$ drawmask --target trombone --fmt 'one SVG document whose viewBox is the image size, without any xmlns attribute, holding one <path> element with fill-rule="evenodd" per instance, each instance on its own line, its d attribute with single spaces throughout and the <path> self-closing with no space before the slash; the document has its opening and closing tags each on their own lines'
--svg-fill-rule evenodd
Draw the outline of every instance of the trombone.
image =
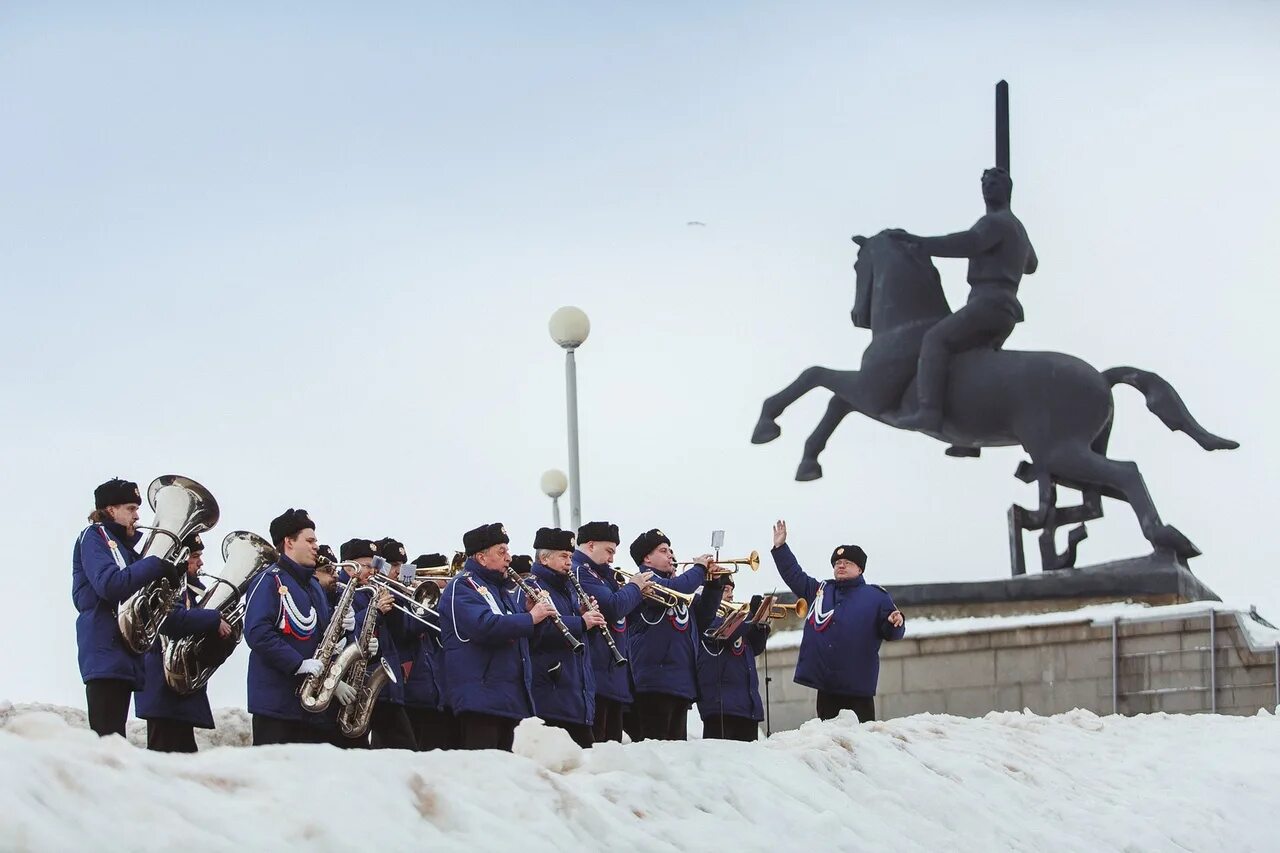
<svg viewBox="0 0 1280 853">
<path fill-rule="evenodd" d="M 460 572 L 465 562 L 465 555 L 460 552 L 456 552 L 449 566 L 415 569 L 413 585 L 411 591 L 413 598 L 420 604 L 424 603 L 432 607 L 436 607 L 442 592 L 441 585 L 449 582 Z"/>
<path fill-rule="evenodd" d="M 714 559 L 707 571 L 707 579 L 711 580 L 718 577 L 722 577 L 737 573 L 738 566 L 748 566 L 752 572 L 759 572 L 760 558 L 758 552 L 753 550 L 747 557 L 728 559 Z M 697 561 L 679 561 L 674 564 L 680 566 L 694 565 Z"/>
<path fill-rule="evenodd" d="M 435 609 L 424 603 L 415 599 L 413 590 L 401 584 L 397 581 L 375 573 L 370 576 L 363 586 L 358 587 L 358 591 L 368 590 L 372 592 L 374 587 L 381 591 L 385 591 L 404 602 L 409 606 L 393 602 L 392 607 L 440 634 L 441 630 L 439 626 L 439 613 Z M 427 616 L 435 618 L 435 623 L 428 620 Z"/>
</svg>

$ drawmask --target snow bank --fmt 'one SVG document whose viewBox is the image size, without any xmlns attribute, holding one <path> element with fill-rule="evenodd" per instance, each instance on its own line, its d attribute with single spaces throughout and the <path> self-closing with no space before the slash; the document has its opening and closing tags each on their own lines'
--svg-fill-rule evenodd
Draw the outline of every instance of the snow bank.
<svg viewBox="0 0 1280 853">
<path fill-rule="evenodd" d="M 1256 621 L 1246 608 L 1219 602 L 1203 601 L 1155 607 L 1140 603 L 1121 602 L 1091 605 L 1072 610 L 1027 614 L 941 619 L 910 619 L 907 624 L 907 638 L 913 639 L 960 634 L 1087 622 L 1094 625 L 1109 625 L 1117 619 L 1123 622 L 1185 618 L 1206 614 L 1210 608 L 1220 613 L 1233 613 L 1255 651 L 1270 649 L 1280 642 L 1280 631 Z M 769 641 L 770 649 L 793 648 L 799 646 L 803 633 L 800 629 L 776 633 Z"/>
<path fill-rule="evenodd" d="M 195 756 L 155 755 L 68 725 L 75 715 L 51 709 L 7 715 L 0 730 L 0 848 L 30 850 L 242 851 L 267 849 L 344 850 L 732 850 L 816 849 L 857 851 L 1022 850 L 1029 851 L 1274 850 L 1280 828 L 1275 808 L 1280 787 L 1280 722 L 1266 711 L 1252 718 L 1201 716 L 1098 717 L 1083 710 L 1045 719 L 1026 713 L 992 713 L 981 720 L 925 715 L 860 726 L 849 716 L 828 723 L 814 722 L 754 745 L 712 741 L 575 747 L 564 733 L 527 721 L 517 730 L 517 754 L 361 752 L 309 746 L 209 750 Z"/>
</svg>

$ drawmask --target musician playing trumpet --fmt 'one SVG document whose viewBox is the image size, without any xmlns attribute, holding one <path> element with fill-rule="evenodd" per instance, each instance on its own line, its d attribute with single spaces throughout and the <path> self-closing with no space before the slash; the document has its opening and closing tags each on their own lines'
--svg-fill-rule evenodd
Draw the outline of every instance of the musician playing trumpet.
<svg viewBox="0 0 1280 853">
<path fill-rule="evenodd" d="M 634 632 L 631 644 L 631 658 L 635 687 L 634 709 L 638 716 L 641 739 L 687 740 L 687 714 L 697 696 L 697 642 L 702 630 L 714 620 L 722 593 L 725 575 L 708 582 L 707 573 L 713 562 L 710 553 L 698 557 L 684 573 L 677 575 L 670 539 L 659 529 L 653 529 L 639 535 L 630 546 L 630 554 L 638 567 L 653 572 L 654 584 L 687 595 L 693 595 L 701 586 L 703 593 L 694 598 L 692 607 L 682 601 L 672 606 L 645 599 L 636 618 L 631 620 Z"/>
<path fill-rule="evenodd" d="M 559 632 L 542 630 L 531 641 L 533 667 L 532 692 L 537 714 L 547 725 L 563 729 L 582 749 L 592 746 L 596 687 L 589 647 L 577 653 L 568 647 Z M 532 583 L 548 596 L 573 636 L 585 644 L 589 630 L 607 630 L 605 618 L 590 602 L 581 599 L 569 576 L 575 544 L 573 532 L 549 527 L 537 530 L 533 545 L 536 560 L 532 569 Z"/>
<path fill-rule="evenodd" d="M 758 624 L 745 620 L 726 637 L 718 638 L 711 635 L 725 621 L 723 616 L 716 616 L 700 639 L 701 646 L 697 661 L 698 689 L 697 705 L 703 724 L 703 738 L 754 741 L 758 738 L 758 725 L 764 718 L 755 658 L 764 652 L 770 629 L 767 618 Z M 735 586 L 731 575 L 725 579 L 724 599 L 732 599 Z M 755 596 L 748 610 L 753 614 L 761 604 L 761 597 Z"/>
<path fill-rule="evenodd" d="M 145 656 L 146 677 L 144 686 L 135 699 L 137 717 L 147 720 L 147 748 L 151 751 L 193 753 L 197 751 L 194 728 L 214 729 L 214 722 L 207 694 L 207 687 L 203 686 L 186 695 L 179 694 L 168 685 L 165 677 L 162 647 L 164 642 L 159 637 Z M 181 544 L 189 550 L 186 565 L 186 581 L 177 602 L 160 627 L 160 636 L 172 641 L 187 636 L 211 635 L 227 641 L 232 637 L 232 628 L 222 617 L 219 611 L 203 609 L 196 606 L 205 588 L 198 575 L 203 565 L 204 544 L 198 534 L 191 534 Z M 235 648 L 233 643 L 220 652 L 224 659 Z"/>
<path fill-rule="evenodd" d="M 537 626 L 556 615 L 555 606 L 545 598 L 529 604 L 520 589 L 512 586 L 505 572 L 510 563 L 509 536 L 501 523 L 485 524 L 463 534 L 464 551 L 468 556 L 461 572 L 450 582 L 441 596 L 439 613 L 443 636 L 447 703 L 458 717 L 460 748 L 512 750 L 515 728 L 521 720 L 535 715 L 532 693 L 532 665 L 529 645 Z"/>
<path fill-rule="evenodd" d="M 167 562 L 157 556 L 141 557 L 135 549 L 143 538 L 137 527 L 141 497 L 136 483 L 116 478 L 101 484 L 94 491 L 95 509 L 89 516 L 90 525 L 81 532 L 73 549 L 72 598 L 78 613 L 76 624 L 79 669 L 86 688 L 89 727 L 100 736 L 115 734 L 125 737 L 129 705 L 133 691 L 143 688 L 145 676 L 143 657 L 132 652 L 121 637 L 115 608 L 150 582 L 167 576 L 176 588 L 185 573 L 185 567 Z"/>
<path fill-rule="evenodd" d="M 405 685 L 405 710 L 413 730 L 416 746 L 419 751 L 456 748 L 457 740 L 457 723 L 451 709 L 445 705 L 443 648 L 439 631 L 427 629 L 422 635 L 413 654 L 411 667 Z M 448 569 L 449 560 L 443 553 L 422 554 L 409 564 L 430 574 L 441 574 Z M 438 614 L 425 610 L 422 618 L 439 628 Z M 436 580 L 427 579 L 419 583 L 437 584 Z"/>
</svg>

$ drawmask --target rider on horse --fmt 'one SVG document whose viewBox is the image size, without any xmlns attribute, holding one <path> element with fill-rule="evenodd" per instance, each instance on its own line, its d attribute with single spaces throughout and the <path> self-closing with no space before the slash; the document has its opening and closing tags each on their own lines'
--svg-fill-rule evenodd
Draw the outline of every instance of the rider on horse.
<svg viewBox="0 0 1280 853">
<path fill-rule="evenodd" d="M 924 336 L 917 369 L 918 409 L 899 418 L 898 427 L 936 433 L 942 425 L 949 361 L 959 351 L 981 348 L 999 349 L 1024 314 L 1016 293 L 1023 274 L 1035 273 L 1038 261 L 1022 223 L 1010 210 L 1012 182 L 1008 172 L 998 167 L 983 172 L 982 191 L 987 211 L 969 230 L 938 237 L 919 237 L 900 230 L 889 231 L 895 238 L 915 243 L 931 257 L 969 258 L 968 280 L 972 288 L 966 305 L 932 327 Z"/>
</svg>

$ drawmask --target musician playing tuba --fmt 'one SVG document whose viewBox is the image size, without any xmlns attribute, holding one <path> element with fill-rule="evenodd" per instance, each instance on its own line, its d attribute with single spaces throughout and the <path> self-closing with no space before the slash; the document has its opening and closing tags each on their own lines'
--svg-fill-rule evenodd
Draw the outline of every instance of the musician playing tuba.
<svg viewBox="0 0 1280 853">
<path fill-rule="evenodd" d="M 305 510 L 290 508 L 270 522 L 270 537 L 280 556 L 275 564 L 261 573 L 248 592 L 245 620 L 245 640 L 250 649 L 247 684 L 254 745 L 324 742 L 327 732 L 303 708 L 298 693 L 304 678 L 321 673 L 324 663 L 315 656 L 332 614 L 325 594 L 315 575 L 318 547 L 314 523 Z M 353 700 L 356 691 L 341 683 L 333 694 L 340 704 Z"/>
<path fill-rule="evenodd" d="M 447 703 L 458 716 L 460 743 L 462 749 L 491 749 L 512 750 L 515 728 L 521 720 L 535 715 L 531 689 L 532 676 L 529 643 L 539 625 L 557 614 L 554 605 L 544 599 L 529 606 L 520 588 L 512 586 L 506 572 L 510 562 L 509 537 L 502 524 L 486 524 L 464 533 L 463 546 L 468 556 L 461 572 L 450 581 L 441 597 L 439 610 L 444 648 Z"/>
<path fill-rule="evenodd" d="M 193 753 L 197 751 L 194 728 L 213 729 L 214 723 L 205 685 L 184 696 L 173 690 L 167 682 L 164 669 L 162 642 L 159 638 L 145 656 L 146 683 L 135 699 L 137 717 L 147 720 L 147 748 L 152 751 Z M 226 641 L 232 637 L 232 629 L 217 610 L 207 610 L 195 606 L 205 589 L 197 574 L 203 566 L 204 545 L 198 533 L 192 533 L 181 544 L 187 551 L 186 580 L 177 602 L 160 627 L 160 636 L 173 640 L 183 637 L 207 635 Z"/>
<path fill-rule="evenodd" d="M 593 730 L 596 688 L 590 648 L 578 655 L 569 649 L 558 632 L 537 631 L 530 642 L 532 654 L 532 693 L 537 714 L 547 725 L 565 730 L 580 747 L 588 748 L 594 743 Z M 585 643 L 589 630 L 608 630 L 603 615 L 580 597 L 570 577 L 575 540 L 572 531 L 541 527 L 536 533 L 533 545 L 536 559 L 532 569 L 530 582 L 549 596 L 565 624 L 577 639 Z"/>
<path fill-rule="evenodd" d="M 176 586 L 185 575 L 185 567 L 168 562 L 156 556 L 142 558 L 135 549 L 143 537 L 137 528 L 141 496 L 136 483 L 116 478 L 99 485 L 94 491 L 95 509 L 89 516 L 90 525 L 81 532 L 73 549 L 72 598 L 79 615 L 76 622 L 79 666 L 86 690 L 89 727 L 99 735 L 117 734 L 124 738 L 131 694 L 144 686 L 145 675 L 142 655 L 133 653 L 124 643 L 117 622 L 116 606 L 150 583 L 166 577 Z"/>
</svg>

